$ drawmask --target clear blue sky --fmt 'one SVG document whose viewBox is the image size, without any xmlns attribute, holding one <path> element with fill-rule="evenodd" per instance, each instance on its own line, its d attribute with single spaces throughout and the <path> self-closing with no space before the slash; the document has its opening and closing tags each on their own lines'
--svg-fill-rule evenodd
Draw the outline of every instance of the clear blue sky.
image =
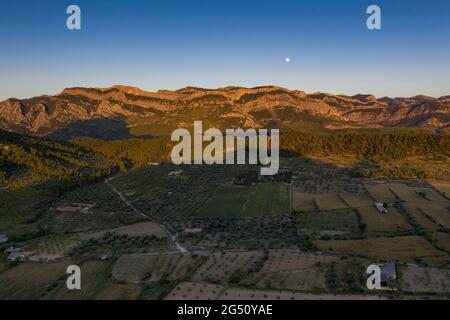
<svg viewBox="0 0 450 320">
<path fill-rule="evenodd" d="M 420 94 L 439 96 L 450 94 L 450 1 L 446 0 L 349 0 L 345 1 L 327 0 L 301 1 L 295 0 L 93 0 L 16 0 L 0 2 L 0 100 L 12 97 L 24 98 L 44 94 L 55 94 L 68 86 L 106 87 L 116 84 L 134 85 L 146 90 L 175 89 L 190 85 L 211 88 L 230 85 L 255 86 L 272 84 L 311 92 L 319 91 L 345 94 L 370 93 L 380 96 L 410 96 Z M 366 27 L 366 7 L 371 4 L 378 4 L 382 9 L 382 31 L 369 31 Z M 82 12 L 82 31 L 70 31 L 66 29 L 66 8 L 71 4 L 80 5 Z M 292 60 L 289 64 L 284 61 L 287 56 Z"/>
</svg>

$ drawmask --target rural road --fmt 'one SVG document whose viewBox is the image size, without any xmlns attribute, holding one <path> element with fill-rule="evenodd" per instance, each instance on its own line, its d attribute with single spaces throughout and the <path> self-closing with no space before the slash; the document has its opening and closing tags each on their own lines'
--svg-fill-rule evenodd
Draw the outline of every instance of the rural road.
<svg viewBox="0 0 450 320">
<path fill-rule="evenodd" d="M 140 215 L 146 219 L 151 221 L 159 225 L 160 228 L 168 235 L 171 240 L 175 245 L 179 253 L 189 253 L 189 250 L 188 250 L 180 245 L 176 240 L 176 236 L 171 233 L 165 226 L 155 219 L 146 215 L 133 206 L 123 195 L 120 191 L 113 187 L 109 182 L 119 177 L 117 176 L 105 179 L 105 184 L 109 186 L 120 198 L 124 203 L 136 213 Z"/>
</svg>

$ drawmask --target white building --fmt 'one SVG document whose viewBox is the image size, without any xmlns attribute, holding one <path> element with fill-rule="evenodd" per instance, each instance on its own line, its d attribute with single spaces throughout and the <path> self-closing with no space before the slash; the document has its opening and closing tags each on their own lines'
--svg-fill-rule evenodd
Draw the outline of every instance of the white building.
<svg viewBox="0 0 450 320">
<path fill-rule="evenodd" d="M 388 214 L 388 210 L 384 205 L 383 203 L 375 203 L 375 206 L 380 213 L 384 214 Z"/>
<path fill-rule="evenodd" d="M 1 244 L 5 243 L 9 240 L 7 236 L 3 234 L 0 234 L 0 244 Z"/>
</svg>

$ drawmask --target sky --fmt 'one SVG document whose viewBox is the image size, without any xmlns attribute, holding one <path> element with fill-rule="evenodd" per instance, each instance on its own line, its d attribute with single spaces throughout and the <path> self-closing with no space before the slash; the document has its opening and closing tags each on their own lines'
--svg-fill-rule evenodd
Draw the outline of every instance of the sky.
<svg viewBox="0 0 450 320">
<path fill-rule="evenodd" d="M 310 92 L 323 92 L 352 95 L 359 93 L 396 97 L 422 94 L 436 97 L 450 95 L 450 0 L 349 0 L 343 1 L 325 0 L 107 0 L 15 0 L 0 2 L 0 101 L 11 97 L 24 98 L 46 94 L 57 94 L 67 87 L 108 87 L 118 84 L 136 86 L 144 90 L 177 89 L 188 86 L 214 88 L 232 85 L 251 87 L 265 85 L 274 85 Z M 370 30 L 366 27 L 367 7 L 375 3 L 381 8 L 382 30 Z M 67 6 L 77 4 L 81 9 L 81 30 L 68 30 L 66 26 Z"/>
</svg>

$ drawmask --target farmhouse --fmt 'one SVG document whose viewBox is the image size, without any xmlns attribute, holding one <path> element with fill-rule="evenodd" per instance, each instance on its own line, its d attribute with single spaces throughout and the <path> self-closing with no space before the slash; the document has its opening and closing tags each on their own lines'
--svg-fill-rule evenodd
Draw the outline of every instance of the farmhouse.
<svg viewBox="0 0 450 320">
<path fill-rule="evenodd" d="M 56 209 L 58 212 L 67 213 L 85 213 L 87 212 L 95 206 L 95 204 L 75 203 L 70 204 L 72 205 L 66 206 L 61 206 L 56 208 Z"/>
<path fill-rule="evenodd" d="M 184 230 L 185 234 L 198 234 L 203 232 L 203 229 L 201 228 L 189 228 Z"/>
<path fill-rule="evenodd" d="M 383 285 L 388 286 L 390 282 L 395 280 L 397 279 L 396 270 L 396 264 L 394 263 L 388 262 L 390 263 L 385 263 L 381 265 L 380 264 L 381 274 L 381 281 Z"/>
<path fill-rule="evenodd" d="M 380 213 L 383 214 L 388 214 L 388 210 L 386 206 L 382 203 L 375 203 L 375 206 Z"/>
<path fill-rule="evenodd" d="M 1 234 L 0 235 L 0 244 L 6 243 L 8 240 L 8 239 L 7 235 Z"/>
<path fill-rule="evenodd" d="M 8 258 L 11 261 L 18 262 L 22 262 L 27 260 L 35 255 L 35 251 L 23 252 L 18 251 L 20 252 L 14 252 L 9 255 Z"/>
</svg>

